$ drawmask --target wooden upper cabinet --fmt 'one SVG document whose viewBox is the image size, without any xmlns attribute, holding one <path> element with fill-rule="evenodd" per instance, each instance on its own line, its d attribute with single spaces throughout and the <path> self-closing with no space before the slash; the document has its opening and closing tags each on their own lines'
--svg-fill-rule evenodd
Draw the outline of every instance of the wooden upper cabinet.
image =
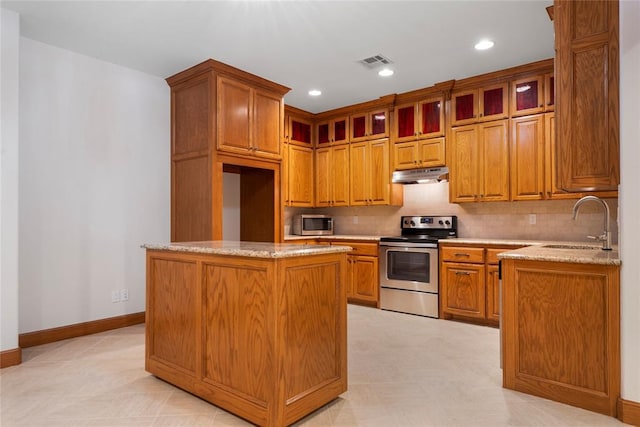
<svg viewBox="0 0 640 427">
<path fill-rule="evenodd" d="M 348 206 L 349 202 L 349 145 L 339 145 L 334 147 L 323 147 L 315 149 L 315 206 L 320 207 L 329 207 Z"/>
<path fill-rule="evenodd" d="M 285 198 L 287 206 L 306 207 L 314 207 L 314 170 L 313 165 L 314 161 L 313 150 L 311 147 L 303 147 L 292 144 L 287 144 L 283 157 L 283 180 L 287 180 Z"/>
<path fill-rule="evenodd" d="M 459 127 L 452 129 L 450 148 L 450 199 L 451 203 L 490 201 L 509 201 L 509 158 L 508 135 L 508 119 L 503 120 Z"/>
<path fill-rule="evenodd" d="M 254 88 L 249 85 L 231 78 L 217 75 L 217 90 L 218 94 L 217 105 L 217 150 L 238 154 L 275 158 L 280 158 L 281 132 L 283 120 L 283 109 L 282 96 Z"/>
<path fill-rule="evenodd" d="M 544 130 L 545 118 L 543 114 L 528 116 L 511 119 L 511 150 L 510 154 L 511 178 L 511 200 L 540 200 L 546 197 L 545 188 L 545 134 Z"/>
<path fill-rule="evenodd" d="M 389 108 L 381 108 L 360 113 L 355 113 L 350 116 L 350 142 L 355 142 L 388 137 L 389 135 Z"/>
<path fill-rule="evenodd" d="M 405 104 L 396 106 L 394 118 L 394 142 L 404 142 L 412 140 L 444 136 L 444 102 L 443 97 L 436 97 L 418 102 Z"/>
<path fill-rule="evenodd" d="M 312 135 L 313 123 L 311 120 L 306 119 L 295 116 L 288 113 L 285 117 L 285 131 L 284 140 L 289 143 L 311 147 L 313 143 Z"/>
<path fill-rule="evenodd" d="M 322 121 L 317 124 L 317 146 L 320 146 L 330 144 L 340 144 L 349 142 L 349 118 L 345 116 L 329 120 Z"/>
<path fill-rule="evenodd" d="M 350 206 L 367 205 L 387 205 L 391 204 L 390 190 L 391 185 L 389 147 L 389 143 L 388 139 L 355 143 L 350 144 L 350 169 L 349 167 L 351 189 L 350 194 Z"/>
<path fill-rule="evenodd" d="M 520 116 L 540 113 L 545 111 L 545 91 L 544 85 L 545 79 L 543 75 L 535 76 L 516 80 L 511 83 L 511 116 Z"/>
<path fill-rule="evenodd" d="M 508 82 L 484 86 L 480 88 L 454 91 L 452 95 L 451 106 L 451 126 L 457 126 L 479 122 L 503 119 L 508 117 Z"/>
<path fill-rule="evenodd" d="M 445 165 L 445 138 L 441 137 L 417 141 L 393 144 L 394 156 L 394 170 L 402 170 L 420 168 L 443 166 Z"/>
<path fill-rule="evenodd" d="M 619 1 L 563 0 L 554 0 L 554 15 L 556 54 L 556 97 L 555 102 L 557 137 L 556 142 L 558 187 L 571 192 L 616 190 L 620 181 L 619 162 L 619 22 Z"/>
</svg>

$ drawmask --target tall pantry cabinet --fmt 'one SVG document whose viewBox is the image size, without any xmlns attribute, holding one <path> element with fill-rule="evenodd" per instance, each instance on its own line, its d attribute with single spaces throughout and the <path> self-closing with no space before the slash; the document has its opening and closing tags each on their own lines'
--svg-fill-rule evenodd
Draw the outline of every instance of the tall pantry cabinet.
<svg viewBox="0 0 640 427">
<path fill-rule="evenodd" d="M 240 240 L 276 242 L 281 240 L 281 144 L 284 122 L 284 108 L 283 97 L 290 89 L 283 86 L 211 59 L 167 78 L 171 92 L 171 241 L 186 241 L 218 240 L 223 239 L 224 173 L 240 174 Z M 255 212 L 260 212 L 260 221 L 256 221 Z"/>
</svg>

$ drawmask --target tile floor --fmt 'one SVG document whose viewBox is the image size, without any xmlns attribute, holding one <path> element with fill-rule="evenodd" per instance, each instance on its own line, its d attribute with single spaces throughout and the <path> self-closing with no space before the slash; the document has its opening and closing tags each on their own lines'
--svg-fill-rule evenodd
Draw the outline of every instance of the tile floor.
<svg viewBox="0 0 640 427">
<path fill-rule="evenodd" d="M 499 364 L 499 333 L 497 329 L 407 315 L 350 305 L 348 313 L 349 367 L 349 390 L 340 397 L 296 424 L 304 426 L 624 426 L 616 419 L 558 403 L 503 389 Z M 246 422 L 144 372 L 144 325 L 139 325 L 98 334 L 25 349 L 21 365 L 0 370 L 0 423 L 3 427 L 30 426 L 247 426 Z"/>
</svg>

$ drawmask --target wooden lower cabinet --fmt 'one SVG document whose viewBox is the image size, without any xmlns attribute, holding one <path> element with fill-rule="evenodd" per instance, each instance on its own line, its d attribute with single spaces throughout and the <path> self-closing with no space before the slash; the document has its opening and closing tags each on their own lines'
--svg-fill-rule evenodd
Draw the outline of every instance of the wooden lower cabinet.
<svg viewBox="0 0 640 427">
<path fill-rule="evenodd" d="M 509 250 L 516 249 L 520 246 L 489 247 L 480 245 L 470 246 L 450 246 L 441 242 L 440 257 L 440 317 L 446 319 L 458 318 L 478 323 L 498 326 L 500 318 L 500 296 L 498 270 L 499 271 L 497 254 Z"/>
<path fill-rule="evenodd" d="M 377 307 L 379 306 L 379 290 L 378 243 L 343 240 L 331 240 L 331 245 L 342 245 L 352 247 L 352 251 L 348 253 L 347 260 L 347 302 L 352 303 Z"/>
<path fill-rule="evenodd" d="M 287 240 L 286 243 L 305 244 L 326 244 L 346 246 L 352 247 L 352 251 L 347 254 L 347 282 L 346 286 L 347 300 L 350 303 L 375 307 L 379 307 L 379 244 L 370 242 L 358 241 L 353 241 L 341 239 L 332 240 L 328 237 L 324 237 L 319 239 L 301 239 Z"/>
<path fill-rule="evenodd" d="M 620 392 L 620 301 L 619 266 L 524 260 L 504 259 L 503 264 L 503 303 L 504 311 L 502 321 L 503 387 L 512 389 L 609 415 L 615 416 Z"/>
<path fill-rule="evenodd" d="M 147 250 L 146 335 L 145 369 L 156 376 L 258 425 L 265 426 L 283 426 L 291 424 L 334 399 L 347 389 L 346 282 L 346 253 L 336 253 L 278 258 L 260 258 L 186 252 Z"/>
</svg>

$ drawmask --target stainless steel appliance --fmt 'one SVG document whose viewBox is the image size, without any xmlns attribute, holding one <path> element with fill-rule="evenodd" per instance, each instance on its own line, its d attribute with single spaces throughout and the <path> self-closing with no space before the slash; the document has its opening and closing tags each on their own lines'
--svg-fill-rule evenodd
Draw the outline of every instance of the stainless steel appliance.
<svg viewBox="0 0 640 427">
<path fill-rule="evenodd" d="M 302 214 L 294 216 L 293 220 L 292 229 L 293 234 L 298 235 L 333 235 L 333 221 L 332 217 L 326 215 L 312 214 Z"/>
<path fill-rule="evenodd" d="M 457 216 L 401 216 L 401 235 L 394 237 L 381 237 L 380 242 L 380 307 L 383 309 L 437 318 L 439 314 L 438 305 L 439 279 L 438 239 L 457 237 Z"/>
<path fill-rule="evenodd" d="M 394 171 L 392 175 L 392 182 L 402 184 L 413 184 L 447 181 L 449 176 L 449 171 L 447 167 L 439 167 L 437 168 L 425 168 Z"/>
</svg>

